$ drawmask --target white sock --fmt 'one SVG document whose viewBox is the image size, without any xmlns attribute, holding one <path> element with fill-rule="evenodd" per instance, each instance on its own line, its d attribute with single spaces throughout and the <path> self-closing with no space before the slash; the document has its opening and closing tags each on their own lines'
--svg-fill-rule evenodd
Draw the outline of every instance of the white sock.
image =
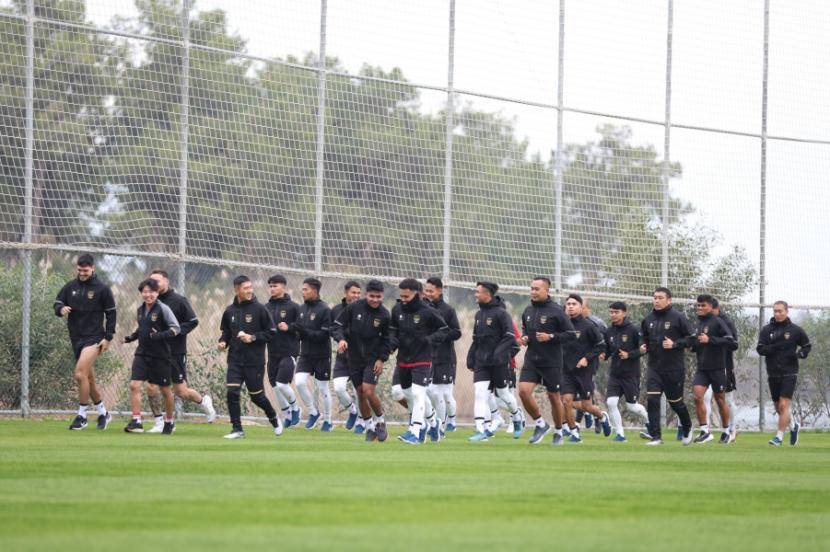
<svg viewBox="0 0 830 552">
<path fill-rule="evenodd" d="M 297 391 L 306 407 L 310 415 L 314 416 L 319 414 L 316 404 L 307 383 L 309 378 L 309 374 L 304 372 L 299 372 L 295 374 L 295 384 Z"/>
<path fill-rule="evenodd" d="M 385 420 L 384 415 L 378 415 L 380 416 L 375 415 L 373 418 L 374 423 L 377 424 L 385 423 Z"/>
<path fill-rule="evenodd" d="M 101 401 L 95 404 L 95 405 L 98 415 L 102 416 L 106 416 L 107 414 L 107 410 L 103 402 L 104 401 Z"/>
<path fill-rule="evenodd" d="M 370 417 L 365 419 L 361 418 L 359 419 L 367 432 L 375 429 L 375 423 L 372 418 L 371 415 Z"/>
<path fill-rule="evenodd" d="M 280 409 L 284 411 L 288 409 L 289 404 L 287 400 L 284 396 L 280 391 L 279 384 L 278 384 L 273 387 L 274 394 Z"/>
<path fill-rule="evenodd" d="M 329 388 L 328 381 L 320 381 L 315 379 L 316 387 L 321 398 L 323 418 L 325 422 L 331 423 L 332 419 L 332 397 Z"/>
<path fill-rule="evenodd" d="M 735 399 L 734 397 L 735 393 L 731 391 L 726 393 L 726 400 L 730 410 L 729 429 L 730 434 L 734 431 L 735 427 L 735 420 L 737 409 Z"/>
<path fill-rule="evenodd" d="M 87 419 L 87 416 L 88 404 L 80 404 L 79 407 L 78 412 L 78 416 L 80 416 L 85 419 Z"/>
<path fill-rule="evenodd" d="M 439 389 L 437 384 L 430 384 L 427 388 L 427 395 L 435 410 L 438 420 L 443 422 L 446 417 L 446 403 L 443 394 Z"/>
<path fill-rule="evenodd" d="M 391 386 L 391 393 L 393 400 L 397 402 L 405 398 L 405 393 L 400 384 Z"/>
<path fill-rule="evenodd" d="M 490 399 L 492 395 L 489 390 L 489 381 L 480 381 L 474 383 L 475 396 L 474 405 L 474 412 L 476 427 L 476 432 L 484 433 L 486 426 L 485 422 L 490 414 Z"/>
<path fill-rule="evenodd" d="M 635 414 L 642 420 L 644 424 L 648 424 L 648 414 L 646 408 L 642 405 L 638 403 L 626 403 L 627 410 Z"/>
<path fill-rule="evenodd" d="M 347 386 L 349 379 L 348 377 L 339 377 L 333 379 L 335 393 L 342 407 L 348 409 L 349 413 L 353 414 L 357 412 L 353 398 L 349 392 Z"/>
<path fill-rule="evenodd" d="M 783 441 L 784 436 L 784 432 L 782 431 L 777 431 L 776 435 L 779 440 Z"/>
<path fill-rule="evenodd" d="M 499 399 L 504 403 L 511 415 L 511 420 L 515 422 L 521 421 L 522 415 L 519 409 L 518 404 L 514 395 L 506 386 L 505 388 L 497 388 L 496 393 Z"/>
<path fill-rule="evenodd" d="M 457 404 L 453 394 L 454 384 L 440 384 L 438 386 L 446 405 L 446 416 L 448 420 L 454 421 L 457 409 Z"/>
<path fill-rule="evenodd" d="M 615 429 L 617 435 L 624 436 L 624 431 L 622 417 L 618 407 L 619 400 L 619 396 L 613 396 L 607 398 L 606 402 L 608 407 L 608 414 L 612 425 Z"/>
<path fill-rule="evenodd" d="M 422 427 L 424 427 L 424 422 L 426 393 L 426 389 L 424 386 L 413 384 L 409 389 L 412 396 L 412 413 L 410 427 L 410 431 L 416 436 L 418 436 Z"/>
<path fill-rule="evenodd" d="M 545 422 L 542 416 L 540 416 L 540 417 L 534 420 L 535 426 L 541 428 L 543 428 L 545 426 Z"/>
<path fill-rule="evenodd" d="M 705 410 L 705 425 L 709 426 L 711 418 L 711 403 L 713 395 L 713 390 L 710 385 L 706 390 L 703 397 L 704 404 Z"/>
<path fill-rule="evenodd" d="M 157 424 L 163 423 L 164 421 L 165 416 L 163 415 L 159 415 L 154 417 L 154 422 Z"/>
<path fill-rule="evenodd" d="M 285 399 L 288 406 L 291 411 L 299 410 L 299 407 L 296 403 L 296 395 L 290 384 L 287 384 L 278 382 L 277 387 L 279 394 Z"/>
<path fill-rule="evenodd" d="M 700 428 L 701 432 L 705 433 L 709 433 L 709 426 L 708 424 L 704 424 L 700 426 Z"/>
</svg>

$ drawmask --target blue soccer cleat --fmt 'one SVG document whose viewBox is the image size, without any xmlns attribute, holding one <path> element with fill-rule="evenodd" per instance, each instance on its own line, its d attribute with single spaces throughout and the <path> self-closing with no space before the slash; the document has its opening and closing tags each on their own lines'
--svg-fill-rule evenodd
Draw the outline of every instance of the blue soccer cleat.
<svg viewBox="0 0 830 552">
<path fill-rule="evenodd" d="M 331 422 L 325 421 L 324 421 L 321 427 L 321 432 L 332 432 L 333 426 Z"/>
<path fill-rule="evenodd" d="M 622 443 L 627 442 L 627 439 L 623 436 L 618 434 L 614 437 L 613 441 Z"/>
<path fill-rule="evenodd" d="M 569 438 L 568 437 L 568 442 L 573 443 L 581 443 L 582 441 L 581 437 L 575 434 L 571 434 Z"/>
<path fill-rule="evenodd" d="M 524 424 L 522 420 L 513 422 L 513 439 L 517 439 L 521 438 L 524 427 Z"/>
<path fill-rule="evenodd" d="M 349 431 L 351 431 L 354 427 L 358 417 L 357 411 L 353 413 L 350 413 L 348 417 L 345 425 L 345 429 Z"/>
<path fill-rule="evenodd" d="M 489 438 L 486 433 L 479 432 L 475 432 L 472 436 L 468 438 L 468 441 L 475 442 L 483 442 L 488 440 Z"/>
<path fill-rule="evenodd" d="M 565 437 L 570 437 L 571 435 L 570 429 L 563 427 L 562 432 L 562 436 Z"/>
<path fill-rule="evenodd" d="M 422 426 L 419 432 L 419 435 L 417 436 L 419 443 L 425 443 L 427 434 L 427 428 Z"/>
<path fill-rule="evenodd" d="M 411 445 L 419 445 L 420 443 L 419 438 L 409 431 L 407 432 L 399 436 L 398 435 L 398 440 Z"/>
<path fill-rule="evenodd" d="M 585 427 L 587 428 L 591 428 L 593 424 L 593 417 L 590 413 L 586 412 L 584 414 L 584 419 Z"/>
<path fill-rule="evenodd" d="M 445 432 L 449 433 L 457 431 L 456 430 L 456 425 L 448 422 L 445 427 Z"/>
<path fill-rule="evenodd" d="M 363 434 L 365 431 L 365 426 L 361 424 L 359 425 L 355 425 L 354 429 L 354 433 L 360 435 L 358 434 Z"/>
<path fill-rule="evenodd" d="M 782 441 L 776 436 L 768 442 L 768 443 L 773 446 L 780 446 L 782 445 Z"/>
<path fill-rule="evenodd" d="M 437 424 L 429 428 L 428 433 L 431 442 L 438 442 L 441 438 L 441 434 L 439 426 Z"/>
<path fill-rule="evenodd" d="M 793 446 L 797 445 L 799 438 L 800 424 L 797 422 L 795 422 L 793 428 L 790 432 L 790 445 Z"/>
<path fill-rule="evenodd" d="M 309 415 L 308 419 L 304 427 L 309 430 L 314 428 L 316 424 L 320 417 L 320 413 L 318 412 L 317 414 L 313 415 Z"/>
<path fill-rule="evenodd" d="M 300 421 L 300 411 L 298 407 L 297 409 L 292 411 L 291 416 L 291 421 L 290 425 L 293 426 L 299 425 Z M 288 427 L 288 425 L 285 426 Z"/>
<path fill-rule="evenodd" d="M 611 429 L 608 414 L 604 412 L 600 423 L 603 433 L 605 437 L 609 437 L 611 433 Z"/>
<path fill-rule="evenodd" d="M 485 429 L 484 434 L 488 439 L 495 436 L 495 432 L 489 429 Z"/>
</svg>

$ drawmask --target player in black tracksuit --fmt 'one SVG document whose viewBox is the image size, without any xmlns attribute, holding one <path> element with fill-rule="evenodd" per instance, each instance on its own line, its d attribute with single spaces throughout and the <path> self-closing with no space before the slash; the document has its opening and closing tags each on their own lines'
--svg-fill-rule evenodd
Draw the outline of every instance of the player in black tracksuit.
<svg viewBox="0 0 830 552">
<path fill-rule="evenodd" d="M 74 377 L 79 387 L 79 409 L 69 428 L 71 430 L 83 430 L 87 425 L 87 411 L 91 397 L 98 412 L 97 429 L 105 430 L 111 420 L 95 381 L 94 366 L 99 355 L 106 351 L 115 334 L 116 320 L 116 309 L 112 291 L 95 274 L 94 258 L 88 254 L 82 254 L 76 260 L 78 277 L 68 282 L 58 293 L 54 303 L 55 316 L 66 317 L 70 340 L 76 362 L 74 372 Z"/>
<path fill-rule="evenodd" d="M 626 442 L 618 400 L 623 396 L 628 411 L 640 417 L 644 423 L 648 422 L 647 410 L 637 402 L 640 386 L 641 374 L 640 359 L 641 355 L 639 330 L 627 316 L 627 305 L 623 302 L 618 301 L 609 304 L 609 314 L 612 324 L 605 331 L 606 350 L 601 356 L 601 360 L 611 360 L 606 393 L 609 417 L 616 432 L 615 441 Z"/>
<path fill-rule="evenodd" d="M 727 385 L 726 362 L 727 353 L 735 347 L 736 342 L 724 320 L 713 313 L 715 300 L 711 295 L 702 294 L 697 297 L 696 309 L 698 318 L 697 325 L 689 341 L 690 348 L 697 354 L 697 368 L 693 382 L 693 390 L 697 416 L 701 427 L 700 435 L 693 442 L 702 444 L 713 439 L 708 425 L 706 404 L 704 397 L 707 389 L 711 386 L 720 412 L 722 422 L 727 428 L 721 436 L 720 444 L 729 444 L 729 432 L 730 410 L 726 402 L 725 393 Z"/>
<path fill-rule="evenodd" d="M 338 352 L 347 356 L 352 384 L 357 391 L 362 419 L 366 434 L 365 441 L 370 442 L 376 440 L 385 441 L 388 435 L 381 402 L 375 391 L 385 363 L 389 358 L 391 346 L 389 332 L 391 313 L 382 305 L 384 288 L 383 284 L 377 280 L 370 280 L 366 287 L 366 298 L 355 301 L 347 305 L 339 314 L 332 327 L 332 336 L 338 343 Z"/>
<path fill-rule="evenodd" d="M 530 444 L 538 444 L 550 430 L 550 425 L 545 422 L 533 394 L 537 385 L 541 384 L 545 386 L 551 406 L 553 420 L 555 428 L 554 444 L 562 444 L 562 425 L 564 413 L 562 405 L 560 392 L 562 380 L 563 356 L 563 343 L 575 339 L 575 335 L 573 325 L 560 305 L 552 300 L 549 294 L 550 280 L 545 277 L 537 277 L 531 283 L 530 291 L 531 303 L 522 313 L 522 333 L 521 342 L 527 349 L 519 380 L 519 395 L 528 414 L 533 418 L 535 425 L 534 433 L 530 440 Z"/>
<path fill-rule="evenodd" d="M 565 310 L 573 326 L 576 338 L 566 343 L 563 349 L 564 372 L 561 390 L 565 417 L 571 435 L 569 442 L 581 442 L 581 437 L 577 428 L 574 407 L 594 416 L 597 421 L 597 428 L 601 428 L 606 436 L 610 435 L 610 424 L 607 414 L 593 404 L 594 379 L 600 356 L 605 350 L 605 342 L 601 331 L 595 323 L 583 316 L 583 301 L 580 295 L 572 294 L 566 299 Z"/>
<path fill-rule="evenodd" d="M 317 278 L 306 278 L 303 283 L 302 290 L 304 301 L 300 306 L 297 321 L 290 327 L 295 330 L 301 340 L 299 357 L 295 377 L 295 386 L 309 413 L 305 428 L 310 430 L 314 428 L 321 414 L 316 405 L 307 383 L 309 378 L 313 376 L 317 391 L 320 393 L 324 420 L 320 430 L 324 432 L 330 432 L 332 428 L 331 416 L 332 400 L 328 384 L 331 372 L 331 354 L 332 350 L 330 334 L 331 321 L 331 309 L 319 296 L 322 283 Z"/>
<path fill-rule="evenodd" d="M 232 430 L 225 438 L 236 439 L 244 437 L 241 421 L 241 386 L 245 384 L 252 402 L 264 411 L 278 437 L 282 432 L 283 428 L 275 410 L 266 396 L 263 387 L 265 368 L 266 345 L 276 333 L 276 327 L 266 307 L 259 303 L 254 295 L 252 282 L 247 276 L 241 275 L 234 279 L 235 298 L 232 304 L 227 307 L 223 313 L 220 326 L 221 334 L 218 345 L 220 351 L 228 350 L 227 400 Z"/>
<path fill-rule="evenodd" d="M 139 342 L 134 355 L 131 373 L 130 390 L 132 414 L 132 419 L 125 428 L 125 432 L 134 433 L 143 433 L 143 427 L 141 421 L 141 388 L 145 381 L 159 387 L 164 398 L 165 412 L 162 434 L 172 434 L 174 430 L 173 416 L 174 400 L 171 388 L 173 355 L 171 341 L 182 332 L 180 326 L 170 307 L 158 300 L 159 294 L 159 283 L 153 279 L 146 279 L 138 287 L 144 301 L 137 309 L 136 316 L 138 327 L 132 334 L 124 338 L 124 343 Z"/>
<path fill-rule="evenodd" d="M 736 326 L 729 316 L 722 312 L 721 308 L 717 300 L 715 300 L 715 308 L 713 312 L 725 322 L 730 332 L 734 339 L 732 346 L 727 348 L 726 353 L 726 373 L 727 377 L 726 394 L 726 401 L 731 413 L 728 429 L 729 428 L 730 443 L 736 441 L 737 431 L 735 423 L 737 408 L 734 397 L 737 386 L 736 376 L 734 370 L 734 354 L 739 346 L 739 335 Z M 707 422 L 711 411 L 711 400 L 713 392 L 710 386 L 705 395 L 705 400 L 707 412 Z"/>
<path fill-rule="evenodd" d="M 445 430 L 451 432 L 456 428 L 456 415 L 457 405 L 454 395 L 454 385 L 456 377 L 457 359 L 455 343 L 462 335 L 457 314 L 454 308 L 444 301 L 442 280 L 438 277 L 429 277 L 424 287 L 424 294 L 430 305 L 437 309 L 439 313 L 446 323 L 449 329 L 447 338 L 435 347 L 433 361 L 433 380 L 427 389 L 427 394 L 434 407 L 440 423 L 444 425 Z"/>
<path fill-rule="evenodd" d="M 294 375 L 299 349 L 299 342 L 296 332 L 292 327 L 298 318 L 299 307 L 285 291 L 287 280 L 282 274 L 273 275 L 268 279 L 270 298 L 266 306 L 276 326 L 277 331 L 268 344 L 268 377 L 284 419 L 284 428 L 299 424 L 300 410 L 296 400 L 296 396 L 291 386 Z"/>
<path fill-rule="evenodd" d="M 683 399 L 685 375 L 685 359 L 684 352 L 692 332 L 688 321 L 684 314 L 672 308 L 670 290 L 662 287 L 656 289 L 653 295 L 654 310 L 646 316 L 641 324 L 641 352 L 648 355 L 647 398 L 647 408 L 649 419 L 648 432 L 642 436 L 649 439 L 648 445 L 662 445 L 660 421 L 660 396 L 664 393 L 670 406 L 676 413 L 680 422 L 683 444 L 687 445 L 691 443 L 691 418 Z"/>
<path fill-rule="evenodd" d="M 791 419 L 790 404 L 795 390 L 799 368 L 799 359 L 806 359 L 811 351 L 811 344 L 809 338 L 802 328 L 791 321 L 788 315 L 788 304 L 782 300 L 773 304 L 773 318 L 760 332 L 756 349 L 758 354 L 765 357 L 770 393 L 779 417 L 777 434 L 769 443 L 777 446 L 781 444 L 784 432 L 789 426 L 790 432 L 790 444 L 795 445 L 798 441 L 799 424 Z"/>
<path fill-rule="evenodd" d="M 426 434 L 425 418 L 429 422 L 433 440 L 440 439 L 440 433 L 436 434 L 435 429 L 438 425 L 432 406 L 426 399 L 426 388 L 431 383 L 434 348 L 448 337 L 449 328 L 436 309 L 425 302 L 420 295 L 422 287 L 416 279 L 408 278 L 401 281 L 398 287 L 400 299 L 392 309 L 389 332 L 391 351 L 397 350 L 397 366 L 399 370 L 401 387 L 407 396 L 411 417 L 409 429 L 398 439 L 408 444 L 420 444 Z"/>
<path fill-rule="evenodd" d="M 345 430 L 352 430 L 359 421 L 362 426 L 362 418 L 359 418 L 357 404 L 348 389 L 348 384 L 350 380 L 350 369 L 347 354 L 338 352 L 335 357 L 334 366 L 332 376 L 334 391 L 342 410 L 349 411 L 345 426 Z M 332 307 L 331 312 L 332 330 L 335 321 L 348 304 L 360 299 L 361 287 L 357 281 L 351 280 L 344 283 L 344 295 L 342 301 Z M 358 428 L 357 432 L 362 433 L 366 428 Z M 354 392 L 358 392 L 356 386 Z"/>
</svg>

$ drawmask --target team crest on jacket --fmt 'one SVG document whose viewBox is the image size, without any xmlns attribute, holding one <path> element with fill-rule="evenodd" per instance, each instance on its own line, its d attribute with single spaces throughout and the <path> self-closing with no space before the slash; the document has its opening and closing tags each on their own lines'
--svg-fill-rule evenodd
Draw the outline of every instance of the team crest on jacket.
<svg viewBox="0 0 830 552">
<path fill-rule="evenodd" d="M 357 319 L 358 320 L 362 320 L 362 313 L 358 313 L 356 317 Z"/>
<path fill-rule="evenodd" d="M 486 325 L 488 325 L 488 326 L 492 325 L 492 318 L 488 317 L 486 320 Z"/>
<path fill-rule="evenodd" d="M 709 329 L 708 325 L 703 328 L 703 333 L 706 335 L 708 335 Z"/>
<path fill-rule="evenodd" d="M 374 319 L 373 320 L 373 325 L 375 328 L 379 327 L 381 322 L 380 319 L 376 318 Z"/>
<path fill-rule="evenodd" d="M 87 294 L 88 299 L 91 300 L 94 298 L 95 292 L 93 291 L 88 291 Z"/>
<path fill-rule="evenodd" d="M 417 324 L 420 322 L 420 315 L 417 314 L 413 316 L 413 321 L 416 325 Z"/>
<path fill-rule="evenodd" d="M 790 332 L 785 332 L 784 334 L 784 338 L 785 340 L 789 340 L 791 335 Z"/>
<path fill-rule="evenodd" d="M 316 317 L 316 313 L 311 313 L 310 316 L 310 320 L 314 321 Z"/>
<path fill-rule="evenodd" d="M 664 324 L 664 329 L 669 330 L 671 326 L 671 322 L 670 321 L 666 321 Z"/>
<path fill-rule="evenodd" d="M 540 322 L 541 324 L 545 324 L 547 320 L 547 316 L 545 315 L 544 315 L 540 317 Z"/>
<path fill-rule="evenodd" d="M 576 338 L 579 339 L 581 336 L 581 331 L 577 331 L 579 330 L 575 331 Z"/>
<path fill-rule="evenodd" d="M 247 313 L 244 318 L 246 323 L 251 323 L 253 318 L 252 314 L 251 313 Z"/>
<path fill-rule="evenodd" d="M 627 342 L 628 340 L 628 336 L 627 334 L 623 334 L 621 337 L 623 343 Z M 613 337 L 611 339 L 613 342 Z"/>
<path fill-rule="evenodd" d="M 280 313 L 279 312 L 281 318 L 285 318 L 287 314 L 286 310 L 281 310 Z"/>
<path fill-rule="evenodd" d="M 152 313 L 150 318 L 152 322 L 156 322 L 158 318 L 158 314 L 156 313 Z"/>
</svg>

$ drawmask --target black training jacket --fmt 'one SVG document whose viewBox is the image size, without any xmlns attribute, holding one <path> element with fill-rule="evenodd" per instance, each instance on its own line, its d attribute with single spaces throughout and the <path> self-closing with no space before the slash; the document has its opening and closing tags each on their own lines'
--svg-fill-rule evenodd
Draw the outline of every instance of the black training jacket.
<svg viewBox="0 0 830 552">
<path fill-rule="evenodd" d="M 610 362 L 610 374 L 617 376 L 625 376 L 640 374 L 640 360 L 641 354 L 639 350 L 640 342 L 640 336 L 638 328 L 626 317 L 620 325 L 613 324 L 605 329 L 606 357 Z M 621 359 L 618 354 L 621 350 L 629 353 L 628 359 Z"/>
<path fill-rule="evenodd" d="M 397 350 L 397 365 L 406 368 L 432 364 L 434 348 L 446 339 L 450 329 L 437 310 L 421 298 L 420 294 L 416 294 L 411 302 L 404 304 L 399 300 L 392 309 L 389 327 L 391 351 Z"/>
<path fill-rule="evenodd" d="M 756 349 L 759 355 L 766 357 L 766 368 L 769 376 L 793 375 L 798 373 L 799 367 L 799 359 L 806 359 L 811 349 L 811 344 L 809 338 L 802 328 L 794 323 L 788 318 L 781 322 L 776 322 L 773 318 L 760 332 Z"/>
<path fill-rule="evenodd" d="M 283 331 L 277 328 L 274 336 L 268 343 L 268 355 L 272 358 L 278 358 L 288 356 L 296 357 L 299 350 L 299 340 L 296 332 L 292 327 L 298 316 L 300 306 L 292 301 L 290 295 L 284 294 L 280 299 L 270 298 L 266 306 L 276 326 L 283 322 L 289 325 L 288 331 Z"/>
<path fill-rule="evenodd" d="M 311 358 L 330 358 L 332 350 L 330 339 L 331 315 L 331 310 L 327 304 L 319 298 L 311 301 L 306 301 L 300 306 L 297 319 L 290 327 L 294 329 L 301 340 L 300 349 L 300 356 Z"/>
<path fill-rule="evenodd" d="M 565 343 L 563 348 L 564 366 L 565 371 L 585 370 L 596 371 L 599 363 L 599 355 L 605 351 L 605 343 L 602 332 L 594 322 L 581 316 L 571 319 L 576 338 Z M 587 358 L 588 366 L 581 368 L 577 368 L 577 364 L 581 358 Z"/>
<path fill-rule="evenodd" d="M 187 353 L 187 335 L 198 326 L 199 321 L 188 299 L 171 288 L 165 294 L 159 294 L 158 299 L 169 307 L 179 324 L 181 333 L 169 340 L 171 352 L 174 356 L 183 355 Z"/>
<path fill-rule="evenodd" d="M 573 325 L 561 306 L 549 297 L 546 301 L 537 302 L 533 301 L 524 311 L 522 315 L 522 335 L 528 338 L 527 350 L 525 356 L 525 361 L 530 361 L 537 367 L 555 367 L 561 369 L 563 365 L 563 343 L 573 340 L 576 336 Z M 545 342 L 541 342 L 536 339 L 536 332 L 551 334 L 554 338 Z"/>
<path fill-rule="evenodd" d="M 734 357 L 733 355 L 734 351 L 738 349 L 739 345 L 739 336 L 735 324 L 728 316 L 722 313 L 719 316 L 726 324 L 734 340 L 734 346 L 727 349 L 725 356 L 727 370 L 734 371 Z"/>
<path fill-rule="evenodd" d="M 684 358 L 684 351 L 688 344 L 688 339 L 691 334 L 691 330 L 688 320 L 682 312 L 675 310 L 671 305 L 663 310 L 654 310 L 645 317 L 641 324 L 641 340 L 647 347 L 648 368 L 661 372 L 680 371 L 685 369 Z M 662 344 L 666 336 L 674 342 L 673 349 L 664 349 Z"/>
<path fill-rule="evenodd" d="M 332 326 L 332 336 L 338 342 L 345 339 L 349 345 L 345 354 L 350 365 L 354 367 L 364 367 L 378 360 L 386 361 L 389 357 L 391 348 L 389 333 L 390 320 L 391 314 L 382 304 L 377 308 L 370 307 L 366 299 L 361 299 L 344 306 Z"/>
<path fill-rule="evenodd" d="M 138 356 L 150 357 L 156 359 L 170 359 L 173 353 L 172 342 L 181 330 L 180 326 L 172 310 L 168 305 L 157 300 L 148 310 L 143 302 L 136 310 L 137 329 L 124 339 L 127 343 L 138 340 L 138 345 L 134 354 Z"/>
<path fill-rule="evenodd" d="M 54 303 L 54 311 L 57 316 L 61 316 L 60 310 L 65 306 L 71 307 L 67 322 L 70 338 L 73 343 L 105 339 L 112 340 L 115 334 L 116 322 L 116 310 L 114 298 L 109 287 L 93 274 L 85 283 L 76 278 L 68 282 L 59 292 Z"/>
<path fill-rule="evenodd" d="M 436 345 L 434 351 L 433 362 L 434 366 L 450 366 L 455 369 L 457 362 L 457 357 L 455 349 L 455 343 L 462 335 L 457 314 L 454 308 L 445 302 L 442 296 L 437 302 L 429 302 L 430 305 L 437 309 L 439 313 L 446 323 L 448 327 L 448 334 L 445 340 Z"/>
<path fill-rule="evenodd" d="M 272 339 L 276 332 L 276 327 L 267 309 L 254 297 L 249 301 L 240 302 L 237 298 L 225 310 L 222 317 L 220 326 L 221 334 L 220 341 L 224 341 L 229 346 L 228 362 L 248 366 L 261 366 L 265 364 L 265 352 L 266 344 Z M 244 343 L 237 337 L 240 331 L 254 336 L 255 340 L 250 343 Z"/>
<path fill-rule="evenodd" d="M 702 317 L 698 316 L 697 324 L 692 335 L 689 339 L 690 348 L 697 354 L 697 369 L 701 371 L 711 371 L 726 370 L 726 354 L 736 347 L 736 343 L 726 323 L 720 317 L 710 314 Z M 709 342 L 705 344 L 699 342 L 698 337 L 704 334 L 709 336 Z"/>
<path fill-rule="evenodd" d="M 472 370 L 490 366 L 508 366 L 516 346 L 516 337 L 512 318 L 507 311 L 501 298 L 497 295 L 488 303 L 479 305 L 479 309 L 475 316 L 472 340 L 472 344 L 467 354 L 467 368 Z"/>
</svg>

